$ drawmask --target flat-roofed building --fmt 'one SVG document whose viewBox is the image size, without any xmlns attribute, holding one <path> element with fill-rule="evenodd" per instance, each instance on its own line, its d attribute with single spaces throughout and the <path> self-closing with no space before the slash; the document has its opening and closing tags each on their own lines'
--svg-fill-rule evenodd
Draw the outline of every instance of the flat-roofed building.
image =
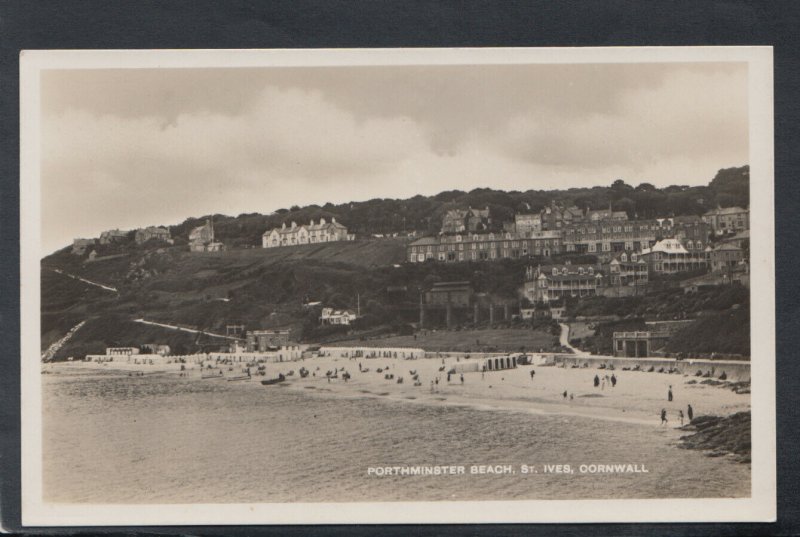
<svg viewBox="0 0 800 537">
<path fill-rule="evenodd" d="M 279 330 L 258 330 L 248 331 L 246 335 L 246 346 L 247 352 L 265 352 L 274 349 L 284 347 L 289 343 L 290 337 L 290 330 Z"/>
</svg>

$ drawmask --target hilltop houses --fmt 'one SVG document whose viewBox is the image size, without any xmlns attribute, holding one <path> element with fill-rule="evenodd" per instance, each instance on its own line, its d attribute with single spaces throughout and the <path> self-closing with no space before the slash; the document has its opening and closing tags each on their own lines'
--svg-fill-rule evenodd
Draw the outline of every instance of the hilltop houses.
<svg viewBox="0 0 800 537">
<path fill-rule="evenodd" d="M 169 230 L 163 227 L 150 226 L 146 228 L 138 229 L 135 234 L 135 242 L 138 244 L 142 244 L 153 239 L 167 242 L 171 242 L 171 235 Z"/>
<path fill-rule="evenodd" d="M 81 256 L 85 254 L 87 249 L 91 246 L 96 245 L 96 240 L 94 239 L 77 238 L 73 240 L 71 253 L 74 255 L 78 255 Z"/>
<path fill-rule="evenodd" d="M 288 226 L 284 223 L 281 228 L 275 228 L 265 231 L 262 237 L 262 248 L 268 248 L 293 245 L 321 243 L 350 240 L 354 239 L 353 235 L 349 235 L 346 227 L 333 218 L 328 223 L 324 217 L 317 223 L 312 219 L 308 225 L 297 225 L 294 221 Z"/>
<path fill-rule="evenodd" d="M 223 243 L 215 241 L 213 222 L 209 218 L 205 224 L 194 228 L 189 235 L 189 248 L 191 252 L 211 252 L 224 251 L 225 247 Z"/>
<path fill-rule="evenodd" d="M 444 215 L 441 230 L 441 234 L 469 233 L 488 230 L 491 220 L 489 214 L 489 206 L 482 210 L 470 208 L 465 210 L 461 209 L 451 209 Z"/>
<path fill-rule="evenodd" d="M 118 229 L 108 230 L 102 232 L 99 238 L 99 244 L 104 245 L 109 244 L 114 242 L 126 240 L 128 236 L 128 231 L 122 231 Z"/>
<path fill-rule="evenodd" d="M 711 226 L 715 235 L 735 234 L 749 229 L 749 209 L 745 209 L 738 207 L 732 207 L 722 208 L 718 207 L 708 212 L 703 215 L 702 219 Z"/>
</svg>

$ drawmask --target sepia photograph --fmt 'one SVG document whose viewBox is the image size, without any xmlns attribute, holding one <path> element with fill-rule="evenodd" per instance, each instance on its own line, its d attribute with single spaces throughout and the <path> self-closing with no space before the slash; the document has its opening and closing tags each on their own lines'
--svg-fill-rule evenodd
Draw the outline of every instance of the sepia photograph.
<svg viewBox="0 0 800 537">
<path fill-rule="evenodd" d="M 443 49 L 244 51 L 25 51 L 22 63 L 23 521 L 43 526 L 69 524 L 708 521 L 771 520 L 775 511 L 774 304 L 771 51 L 769 47 L 669 48 L 599 49 Z"/>
</svg>

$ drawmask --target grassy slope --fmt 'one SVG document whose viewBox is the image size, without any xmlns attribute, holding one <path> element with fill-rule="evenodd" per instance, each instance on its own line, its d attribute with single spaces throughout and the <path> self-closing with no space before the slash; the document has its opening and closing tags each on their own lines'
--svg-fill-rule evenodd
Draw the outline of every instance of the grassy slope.
<svg viewBox="0 0 800 537">
<path fill-rule="evenodd" d="M 42 343 L 44 348 L 81 320 L 88 319 L 88 323 L 59 354 L 58 358 L 90 352 L 100 352 L 104 345 L 129 345 L 161 341 L 175 347 L 198 347 L 191 335 L 129 322 L 137 317 L 224 333 L 226 323 L 245 323 L 250 328 L 289 327 L 298 336 L 317 324 L 319 311 L 302 308 L 303 297 L 341 308 L 354 308 L 358 292 L 364 322 L 361 328 L 371 330 L 416 320 L 420 288 L 425 288 L 435 281 L 464 279 L 472 281 L 475 290 L 515 300 L 523 268 L 522 262 L 483 264 L 404 264 L 405 242 L 396 238 L 321 245 L 307 245 L 276 249 L 247 249 L 218 253 L 189 253 L 184 247 L 148 248 L 133 247 L 125 256 L 92 263 L 83 263 L 81 258 L 62 251 L 42 261 L 43 267 L 56 267 L 84 278 L 118 288 L 119 293 L 108 292 L 45 269 L 42 274 Z M 549 348 L 552 337 L 529 330 L 513 341 L 515 351 L 521 345 Z M 405 290 L 389 292 L 388 286 L 404 286 Z"/>
</svg>

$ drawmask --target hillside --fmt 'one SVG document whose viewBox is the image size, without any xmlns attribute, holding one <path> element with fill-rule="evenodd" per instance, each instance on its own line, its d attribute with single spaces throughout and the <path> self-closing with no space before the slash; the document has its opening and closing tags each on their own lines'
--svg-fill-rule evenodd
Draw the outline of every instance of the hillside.
<svg viewBox="0 0 800 537">
<path fill-rule="evenodd" d="M 304 302 L 321 302 L 330 307 L 355 309 L 359 305 L 362 315 L 354 327 L 367 333 L 382 327 L 398 326 L 418 320 L 419 292 L 437 281 L 469 280 L 477 292 L 500 298 L 515 300 L 527 261 L 505 260 L 497 263 L 425 264 L 403 264 L 405 241 L 398 239 L 378 239 L 271 249 L 248 249 L 214 253 L 191 253 L 178 246 L 151 249 L 134 247 L 126 255 L 87 264 L 65 251 L 42 260 L 42 348 L 48 346 L 81 320 L 90 320 L 58 354 L 57 358 L 103 351 L 105 345 L 136 345 L 156 339 L 178 349 L 214 348 L 225 344 L 224 340 L 163 329 L 132 322 L 137 318 L 224 334 L 226 324 L 243 323 L 250 329 L 283 327 L 292 329 L 296 336 L 322 341 L 342 330 L 318 328 L 319 307 L 305 308 Z M 70 278 L 68 274 L 118 289 L 113 292 Z"/>
<path fill-rule="evenodd" d="M 226 343 L 223 339 L 140 324 L 132 321 L 142 319 L 225 334 L 226 324 L 245 324 L 248 329 L 290 327 L 297 338 L 318 341 L 342 338 L 343 328 L 318 326 L 319 308 L 304 307 L 305 302 L 318 302 L 330 307 L 360 309 L 362 316 L 354 326 L 357 334 L 387 335 L 407 331 L 408 324 L 417 321 L 420 291 L 439 281 L 465 280 L 489 299 L 517 301 L 525 267 L 532 263 L 561 262 L 564 258 L 505 260 L 488 263 L 404 263 L 408 232 L 437 233 L 444 213 L 453 207 L 490 207 L 493 227 L 499 228 L 517 212 L 537 211 L 552 201 L 587 208 L 611 207 L 641 218 L 702 213 L 718 204 L 748 206 L 749 167 L 721 169 L 708 186 L 656 188 L 645 183 L 634 188 L 618 180 L 608 187 L 546 191 L 505 192 L 488 189 L 443 192 L 435 196 L 417 196 L 404 200 L 376 199 L 371 201 L 280 209 L 268 215 L 248 214 L 236 217 L 213 215 L 216 238 L 228 246 L 225 252 L 191 253 L 186 246 L 190 230 L 208 217 L 192 218 L 169 228 L 175 244 L 153 241 L 140 245 L 133 242 L 133 232 L 120 242 L 93 246 L 97 259 L 71 254 L 68 247 L 42 259 L 42 349 L 46 348 L 79 322 L 88 321 L 61 350 L 55 358 L 102 351 L 105 345 L 136 345 L 153 340 L 170 344 L 176 351 L 219 347 Z M 358 236 L 356 241 L 260 249 L 260 235 L 270 227 L 322 218 L 336 218 Z M 587 301 L 570 306 L 572 315 L 602 315 L 616 309 L 635 315 L 658 313 L 669 317 L 684 307 L 652 306 L 668 298 Z M 573 262 L 594 262 L 574 256 Z"/>
</svg>

